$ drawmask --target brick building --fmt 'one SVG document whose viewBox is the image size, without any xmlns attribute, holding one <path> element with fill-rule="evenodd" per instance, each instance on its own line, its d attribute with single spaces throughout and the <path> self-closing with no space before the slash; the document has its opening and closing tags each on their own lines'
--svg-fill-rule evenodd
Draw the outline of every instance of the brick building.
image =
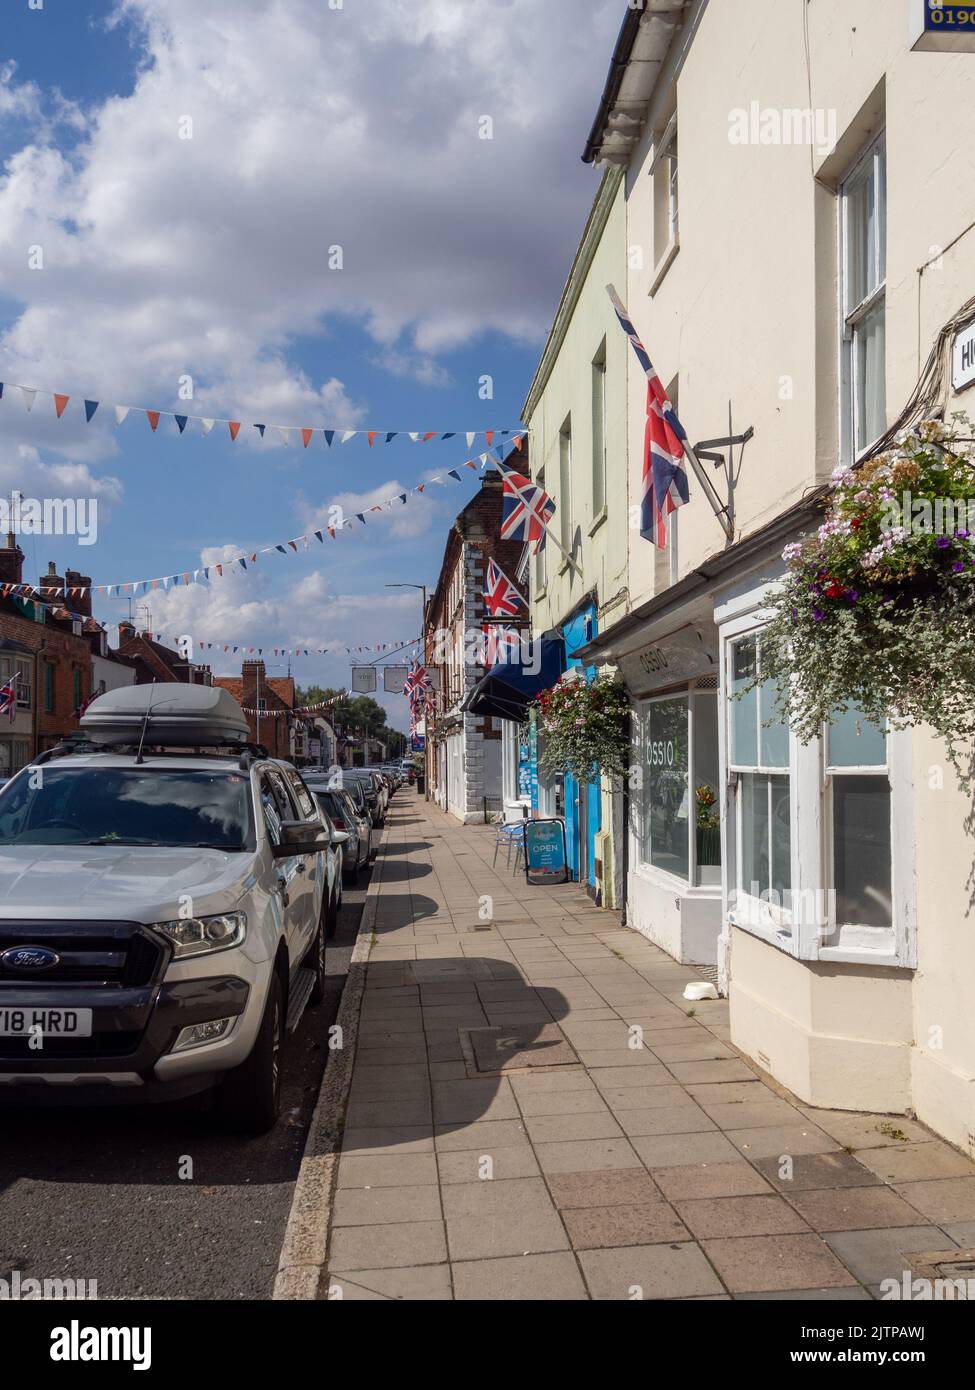
<svg viewBox="0 0 975 1390">
<path fill-rule="evenodd" d="M 213 683 L 210 666 L 197 664 L 153 639 L 151 633 L 137 632 L 132 622 L 124 621 L 119 624 L 119 645 L 117 655 L 132 663 L 136 667 L 136 684 L 147 684 L 155 680 L 161 682 L 176 682 L 209 685 Z"/>
<path fill-rule="evenodd" d="M 296 756 L 303 756 L 296 752 L 294 731 L 295 721 L 287 712 L 294 709 L 296 701 L 295 683 L 293 677 L 268 677 L 263 659 L 243 661 L 241 677 L 212 677 L 212 683 L 230 692 L 246 712 L 251 741 L 263 744 L 273 757 L 291 760 Z"/>
<path fill-rule="evenodd" d="M 91 693 L 92 641 L 102 628 L 91 616 L 90 594 L 70 594 L 70 589 L 90 585 L 90 579 L 70 569 L 61 577 L 52 563 L 35 588 L 15 595 L 11 590 L 24 585 L 23 567 L 24 555 L 13 534 L 7 534 L 5 547 L 0 548 L 0 684 L 16 677 L 18 697 L 14 721 L 0 720 L 0 777 L 10 776 L 39 752 L 79 729 L 78 715 Z M 57 594 L 68 590 L 70 609 L 57 605 Z"/>
<path fill-rule="evenodd" d="M 440 671 L 440 688 L 435 697 L 435 708 L 427 720 L 427 786 L 437 803 L 465 822 L 479 822 L 502 806 L 502 721 L 471 715 L 460 708 L 464 699 L 485 672 L 484 627 L 491 620 L 483 601 L 484 577 L 491 558 L 514 583 L 522 554 L 523 542 L 501 540 L 502 478 L 492 469 L 483 474 L 480 490 L 457 517 L 448 536 L 439 577 L 425 613 L 424 641 L 426 669 Z M 519 620 L 506 621 L 506 626 L 519 626 Z"/>
</svg>

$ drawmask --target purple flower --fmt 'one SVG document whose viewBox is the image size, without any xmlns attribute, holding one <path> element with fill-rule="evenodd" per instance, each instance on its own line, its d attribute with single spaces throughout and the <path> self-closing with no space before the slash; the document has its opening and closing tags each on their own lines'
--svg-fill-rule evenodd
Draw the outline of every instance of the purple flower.
<svg viewBox="0 0 975 1390">
<path fill-rule="evenodd" d="M 956 539 L 966 540 L 969 539 L 971 534 L 968 530 L 963 529 L 955 532 Z"/>
<path fill-rule="evenodd" d="M 952 542 L 950 538 L 945 536 L 939 536 L 936 540 L 936 547 L 940 549 L 946 549 L 950 547 Z"/>
<path fill-rule="evenodd" d="M 854 588 L 851 588 L 846 590 L 845 596 L 849 602 L 856 602 L 859 597 L 859 591 Z"/>
<path fill-rule="evenodd" d="M 965 562 L 958 560 L 953 563 L 952 568 L 955 573 L 961 573 L 965 568 Z"/>
<path fill-rule="evenodd" d="M 825 615 L 823 611 L 817 607 L 813 609 L 812 615 L 814 620 L 818 622 L 822 621 Z"/>
</svg>

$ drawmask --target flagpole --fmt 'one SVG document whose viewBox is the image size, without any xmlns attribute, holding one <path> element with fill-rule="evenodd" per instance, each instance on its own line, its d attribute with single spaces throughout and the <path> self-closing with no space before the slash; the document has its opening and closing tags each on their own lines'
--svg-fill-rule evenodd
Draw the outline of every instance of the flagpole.
<svg viewBox="0 0 975 1390">
<path fill-rule="evenodd" d="M 525 505 L 529 516 L 533 517 L 542 525 L 545 535 L 552 540 L 569 565 L 574 570 L 581 580 L 584 578 L 581 568 L 552 532 L 549 526 L 535 511 L 524 494 L 512 478 L 512 469 L 503 475 L 510 487 Z M 501 468 L 507 467 L 505 461 L 499 460 Z"/>
</svg>

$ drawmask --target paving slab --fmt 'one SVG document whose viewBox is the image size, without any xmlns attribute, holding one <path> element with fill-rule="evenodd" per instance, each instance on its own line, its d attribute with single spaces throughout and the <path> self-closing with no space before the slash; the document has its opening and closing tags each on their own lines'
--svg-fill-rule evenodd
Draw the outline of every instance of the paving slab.
<svg viewBox="0 0 975 1390">
<path fill-rule="evenodd" d="M 721 1282 L 699 1246 L 694 1243 L 658 1244 L 579 1252 L 578 1259 L 593 1298 L 598 1300 L 675 1299 L 699 1297 L 724 1293 Z"/>
<path fill-rule="evenodd" d="M 648 1203 L 628 1205 L 613 1204 L 598 1207 L 563 1209 L 562 1217 L 573 1247 L 578 1250 L 635 1246 L 689 1240 L 689 1232 L 679 1216 L 669 1204 L 659 1199 Z"/>
<path fill-rule="evenodd" d="M 454 1298 L 467 1301 L 576 1301 L 588 1299 L 587 1291 L 574 1256 L 570 1252 L 456 1262 L 452 1266 Z"/>
<path fill-rule="evenodd" d="M 938 1227 L 931 1224 L 881 1229 L 853 1230 L 826 1234 L 825 1238 L 829 1246 L 850 1271 L 865 1285 L 875 1285 L 890 1277 L 900 1281 L 905 1271 L 911 1272 L 910 1254 L 950 1248 L 952 1243 Z"/>
<path fill-rule="evenodd" d="M 704 1241 L 703 1249 L 731 1293 L 775 1291 L 795 1289 L 838 1287 L 857 1282 L 818 1235 L 798 1234 L 717 1239 Z"/>
</svg>

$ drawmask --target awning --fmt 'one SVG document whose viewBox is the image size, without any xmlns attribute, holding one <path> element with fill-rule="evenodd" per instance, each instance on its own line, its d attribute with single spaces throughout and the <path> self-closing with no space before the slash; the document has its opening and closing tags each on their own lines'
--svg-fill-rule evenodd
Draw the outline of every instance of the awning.
<svg viewBox="0 0 975 1390">
<path fill-rule="evenodd" d="M 493 668 L 478 683 L 465 699 L 460 708 L 475 715 L 495 717 L 520 722 L 527 721 L 527 705 L 544 691 L 553 687 L 565 671 L 565 650 L 563 640 L 554 634 L 547 634 L 541 638 L 539 669 L 533 672 L 530 663 L 526 668 L 520 661 L 501 664 Z"/>
</svg>

